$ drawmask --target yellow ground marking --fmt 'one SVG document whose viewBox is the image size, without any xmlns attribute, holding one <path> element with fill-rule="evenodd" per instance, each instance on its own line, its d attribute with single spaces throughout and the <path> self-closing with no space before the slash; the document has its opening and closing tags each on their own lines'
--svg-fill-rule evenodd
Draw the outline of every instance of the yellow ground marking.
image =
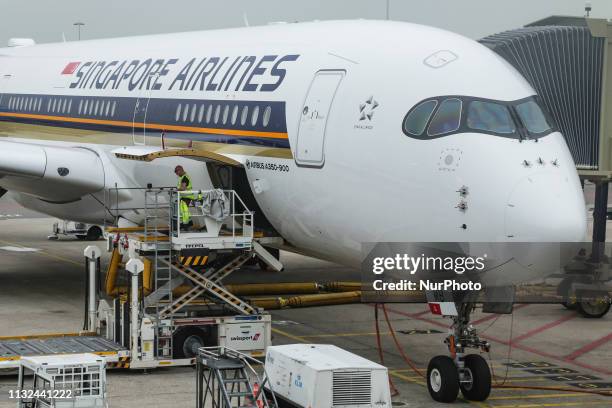
<svg viewBox="0 0 612 408">
<path fill-rule="evenodd" d="M 321 334 L 305 335 L 301 337 L 308 338 L 317 338 L 340 337 L 363 336 L 377 335 L 376 334 L 376 332 L 355 332 L 351 333 L 341 333 Z M 391 333 L 389 332 L 382 332 L 379 334 L 384 335 L 388 335 Z"/>
<path fill-rule="evenodd" d="M 409 376 L 407 376 L 397 372 L 396 370 L 392 370 L 394 371 L 389 371 L 389 374 L 393 376 L 401 379 L 408 382 L 418 384 L 423 386 L 427 385 L 423 377 L 418 376 L 417 379 L 415 379 Z"/>
<path fill-rule="evenodd" d="M 70 259 L 62 257 L 62 256 L 52 254 L 47 252 L 43 250 L 39 250 L 34 252 L 30 252 L 27 254 L 38 254 L 46 256 L 52 258 L 80 266 L 83 266 L 83 263 L 74 261 Z M 0 243 L 23 248 L 28 248 L 24 246 L 23 245 L 7 241 L 1 240 L 0 239 Z"/>
<path fill-rule="evenodd" d="M 272 332 L 302 343 L 309 343 L 309 341 L 305 338 L 301 336 L 297 336 L 284 331 L 276 328 L 272 328 Z"/>
<path fill-rule="evenodd" d="M 552 398 L 556 398 L 579 397 L 583 397 L 588 394 L 582 393 L 559 393 L 555 394 L 539 394 L 525 395 L 503 396 L 499 396 L 489 397 L 488 400 L 502 400 L 523 399 L 529 399 Z"/>
</svg>

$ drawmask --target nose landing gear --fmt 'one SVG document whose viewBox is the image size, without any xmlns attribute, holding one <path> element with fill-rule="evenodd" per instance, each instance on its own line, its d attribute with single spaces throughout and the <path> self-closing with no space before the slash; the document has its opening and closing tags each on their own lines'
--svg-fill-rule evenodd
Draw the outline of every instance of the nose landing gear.
<svg viewBox="0 0 612 408">
<path fill-rule="evenodd" d="M 473 401 L 485 401 L 490 394 L 492 381 L 489 367 L 485 359 L 479 354 L 465 354 L 466 348 L 475 348 L 488 353 L 491 344 L 480 339 L 473 327 L 469 325 L 470 315 L 474 308 L 474 302 L 456 303 L 458 313 L 452 319 L 451 333 L 445 340 L 450 352 L 451 356 L 437 356 L 430 360 L 427 372 L 427 384 L 430 395 L 437 402 L 453 402 L 457 397 L 460 389 L 465 399 Z"/>
</svg>

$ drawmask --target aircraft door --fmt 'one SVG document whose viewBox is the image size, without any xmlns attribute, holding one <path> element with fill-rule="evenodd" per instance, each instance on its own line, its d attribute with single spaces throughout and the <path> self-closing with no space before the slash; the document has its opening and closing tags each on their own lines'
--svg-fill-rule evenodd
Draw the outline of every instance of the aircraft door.
<svg viewBox="0 0 612 408">
<path fill-rule="evenodd" d="M 147 87 L 140 93 L 140 97 L 136 101 L 133 118 L 133 141 L 134 145 L 146 145 L 146 135 L 151 136 L 150 132 L 147 132 L 147 114 L 149 109 L 151 93 L 152 93 L 151 84 L 155 84 L 160 74 L 152 74 L 146 80 Z"/>
<path fill-rule="evenodd" d="M 135 105 L 133 119 L 133 145 L 145 145 L 146 141 L 145 137 L 146 135 L 146 127 L 147 111 L 150 99 L 148 98 L 138 98 Z"/>
<path fill-rule="evenodd" d="M 322 70 L 317 72 L 310 86 L 303 106 L 298 130 L 296 147 L 295 158 L 297 164 L 303 166 L 322 168 L 324 164 L 324 144 L 326 132 L 327 121 L 336 92 L 341 81 L 345 74 L 345 70 Z"/>
</svg>

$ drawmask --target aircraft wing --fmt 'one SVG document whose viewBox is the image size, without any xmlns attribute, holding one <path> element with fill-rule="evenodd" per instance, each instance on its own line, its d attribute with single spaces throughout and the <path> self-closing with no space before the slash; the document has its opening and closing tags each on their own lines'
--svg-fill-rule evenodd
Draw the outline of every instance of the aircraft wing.
<svg viewBox="0 0 612 408">
<path fill-rule="evenodd" d="M 236 167 L 242 167 L 243 164 L 227 156 L 208 150 L 191 148 L 179 149 L 169 149 L 154 151 L 150 151 L 150 148 L 129 147 L 124 149 L 114 151 L 116 157 L 123 159 L 143 161 L 149 162 L 159 158 L 172 157 L 185 157 L 196 160 L 219 163 Z"/>
</svg>

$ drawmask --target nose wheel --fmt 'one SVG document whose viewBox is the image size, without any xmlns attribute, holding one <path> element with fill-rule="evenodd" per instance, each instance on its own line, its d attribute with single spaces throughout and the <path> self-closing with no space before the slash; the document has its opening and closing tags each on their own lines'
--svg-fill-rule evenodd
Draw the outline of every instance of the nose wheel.
<svg viewBox="0 0 612 408">
<path fill-rule="evenodd" d="M 464 367 L 463 371 L 464 375 L 459 384 L 462 393 L 467 400 L 476 401 L 483 401 L 487 399 L 490 393 L 492 382 L 490 369 L 486 361 L 482 356 L 475 354 L 471 354 L 464 357 Z"/>
<path fill-rule="evenodd" d="M 460 389 L 465 399 L 472 401 L 485 401 L 490 394 L 492 385 L 491 371 L 486 360 L 480 354 L 464 354 L 466 348 L 476 348 L 488 353 L 490 347 L 489 343 L 479 339 L 474 328 L 469 325 L 469 316 L 474 307 L 472 303 L 457 305 L 458 315 L 453 317 L 453 327 L 454 334 L 449 335 L 445 341 L 452 356 L 437 356 L 430 360 L 427 372 L 427 386 L 430 394 L 434 401 L 448 403 L 456 400 Z"/>
<path fill-rule="evenodd" d="M 427 384 L 430 395 L 435 401 L 442 402 L 452 402 L 456 400 L 459 390 L 459 377 L 457 368 L 453 360 L 447 356 L 435 356 L 429 363 L 427 373 Z"/>
<path fill-rule="evenodd" d="M 466 400 L 475 401 L 485 401 L 490 394 L 492 384 L 491 373 L 488 365 L 485 359 L 479 355 L 475 354 L 471 354 L 464 357 L 463 362 L 464 367 L 460 368 L 450 356 L 437 356 L 430 360 L 427 372 L 427 386 L 430 394 L 433 399 L 438 402 L 450 403 L 456 400 L 460 389 Z"/>
</svg>

